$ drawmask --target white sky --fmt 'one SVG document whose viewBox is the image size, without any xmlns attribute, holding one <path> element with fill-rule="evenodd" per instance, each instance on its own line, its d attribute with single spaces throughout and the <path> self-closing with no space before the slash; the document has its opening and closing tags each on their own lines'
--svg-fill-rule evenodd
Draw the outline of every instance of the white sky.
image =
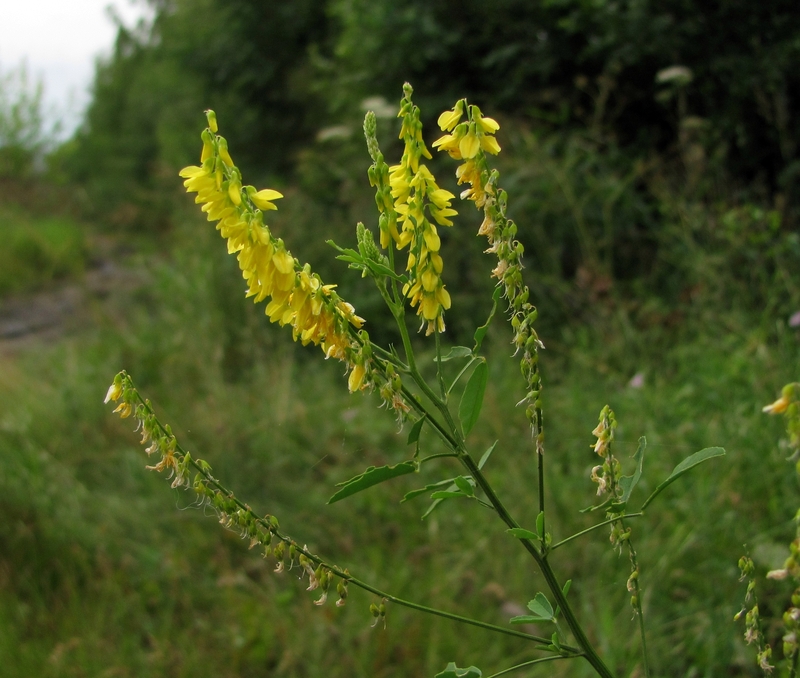
<svg viewBox="0 0 800 678">
<path fill-rule="evenodd" d="M 117 30 L 106 9 L 113 5 L 125 25 L 133 26 L 139 18 L 152 16 L 144 0 L 0 0 L 0 73 L 18 67 L 23 58 L 27 62 L 29 74 L 43 80 L 47 105 L 63 122 L 65 128 L 61 136 L 69 135 L 80 121 L 82 113 L 89 99 L 89 88 L 93 79 L 95 61 L 98 56 L 110 54 Z"/>
</svg>

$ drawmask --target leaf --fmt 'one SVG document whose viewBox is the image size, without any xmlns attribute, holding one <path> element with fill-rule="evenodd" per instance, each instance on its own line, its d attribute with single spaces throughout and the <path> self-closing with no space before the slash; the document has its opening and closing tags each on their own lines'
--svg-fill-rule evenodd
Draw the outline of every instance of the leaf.
<svg viewBox="0 0 800 678">
<path fill-rule="evenodd" d="M 483 359 L 476 367 L 470 377 L 466 386 L 459 407 L 458 415 L 465 438 L 472 429 L 477 421 L 481 410 L 483 399 L 488 377 L 488 365 Z"/>
<path fill-rule="evenodd" d="M 467 668 L 458 668 L 454 662 L 449 662 L 445 670 L 436 675 L 435 678 L 481 678 L 482 674 L 481 670 L 474 666 L 471 666 Z"/>
<path fill-rule="evenodd" d="M 536 524 L 536 528 L 537 534 L 541 540 L 544 535 L 544 512 L 542 511 L 537 515 Z"/>
<path fill-rule="evenodd" d="M 599 505 L 594 506 L 590 506 L 580 510 L 579 513 L 584 513 L 591 512 L 602 509 L 608 509 L 611 505 L 617 501 L 617 498 L 613 496 L 609 496 L 604 502 Z"/>
<path fill-rule="evenodd" d="M 626 504 L 632 491 L 638 483 L 641 477 L 643 468 L 643 459 L 646 446 L 646 437 L 640 437 L 637 449 L 633 457 L 636 464 L 636 468 L 633 475 L 629 476 L 622 476 L 619 480 L 619 484 L 623 491 L 619 501 Z"/>
<path fill-rule="evenodd" d="M 495 441 L 484 453 L 478 463 L 478 469 L 481 470 L 490 457 L 499 441 Z"/>
<path fill-rule="evenodd" d="M 455 491 L 451 491 L 437 491 L 431 494 L 431 498 L 436 499 L 446 499 L 462 497 L 467 497 L 468 495 L 459 490 Z"/>
<path fill-rule="evenodd" d="M 468 479 L 463 476 L 459 476 L 454 478 L 454 482 L 460 491 L 464 494 L 468 496 L 474 496 L 474 488 Z"/>
<path fill-rule="evenodd" d="M 423 415 L 421 418 L 416 421 L 409 432 L 407 443 L 409 445 L 416 443 L 419 439 L 422 427 L 423 427 L 427 415 Z"/>
<path fill-rule="evenodd" d="M 553 607 L 543 592 L 538 592 L 535 596 L 533 600 L 529 601 L 527 606 L 530 611 L 544 620 L 553 620 L 554 616 Z"/>
<path fill-rule="evenodd" d="M 519 539 L 539 540 L 539 536 L 535 533 L 530 531 L 523 528 L 512 528 L 507 530 L 511 535 Z"/>
<path fill-rule="evenodd" d="M 419 488 L 411 491 L 406 494 L 400 503 L 404 502 L 438 488 L 453 484 L 453 478 L 427 485 L 423 488 Z"/>
<path fill-rule="evenodd" d="M 477 328 L 474 334 L 475 345 L 472 351 L 473 354 L 477 354 L 479 351 L 486 334 L 489 326 L 495 315 L 497 310 L 498 303 L 503 292 L 503 287 L 498 285 L 493 294 L 493 303 L 492 308 L 485 324 Z"/>
<path fill-rule="evenodd" d="M 668 478 L 658 485 L 654 491 L 643 504 L 640 510 L 644 510 L 664 489 L 681 476 L 694 467 L 710 459 L 721 456 L 726 454 L 724 449 L 720 447 L 710 447 L 699 451 L 691 455 L 678 464 L 674 469 Z"/>
<path fill-rule="evenodd" d="M 393 279 L 401 283 L 405 284 L 408 280 L 407 276 L 398 274 L 390 268 L 384 264 L 367 259 L 366 264 L 376 277 L 382 275 L 391 279 Z"/>
<path fill-rule="evenodd" d="M 470 348 L 462 346 L 453 346 L 448 353 L 440 358 L 440 362 L 444 362 L 449 361 L 453 359 L 464 358 L 472 356 L 472 351 Z M 433 359 L 436 361 L 436 358 Z"/>
<path fill-rule="evenodd" d="M 421 520 L 423 520 L 435 510 L 445 499 L 435 499 L 421 517 Z"/>
<path fill-rule="evenodd" d="M 337 487 L 343 487 L 328 500 L 328 504 L 334 503 L 375 485 L 400 476 L 417 471 L 417 464 L 412 461 L 405 461 L 394 466 L 368 467 L 365 472 L 347 481 L 337 484 Z"/>
</svg>

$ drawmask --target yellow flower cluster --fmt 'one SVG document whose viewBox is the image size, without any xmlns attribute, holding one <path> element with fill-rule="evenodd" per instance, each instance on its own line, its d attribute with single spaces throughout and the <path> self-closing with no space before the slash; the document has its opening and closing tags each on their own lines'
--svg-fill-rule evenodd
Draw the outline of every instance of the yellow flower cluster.
<svg viewBox="0 0 800 678">
<path fill-rule="evenodd" d="M 350 391 L 362 389 L 366 370 L 359 344 L 351 337 L 349 326 L 360 328 L 364 321 L 356 315 L 352 306 L 339 298 L 331 285 L 324 285 L 317 274 L 313 273 L 308 264 L 302 267 L 286 248 L 282 240 L 275 238 L 263 220 L 263 211 L 276 209 L 273 201 L 283 197 L 278 191 L 268 189 L 257 191 L 253 186 L 242 186 L 241 174 L 228 152 L 226 139 L 217 135 L 217 123 L 213 111 L 208 111 L 209 126 L 202 134 L 203 147 L 200 166 L 187 166 L 180 173 L 187 191 L 198 193 L 195 200 L 227 241 L 229 253 L 237 253 L 238 262 L 248 286 L 247 295 L 257 302 L 270 298 L 265 311 L 271 322 L 292 326 L 294 340 L 321 346 L 327 357 L 334 357 L 347 363 L 352 369 L 349 380 Z"/>
<path fill-rule="evenodd" d="M 543 425 L 541 409 L 541 380 L 538 367 L 538 350 L 543 347 L 533 326 L 538 311 L 528 302 L 529 292 L 522 279 L 522 256 L 524 248 L 516 238 L 517 226 L 506 215 L 508 195 L 497 187 L 499 173 L 488 166 L 487 154 L 498 154 L 501 149 L 493 135 L 500 127 L 494 119 L 483 116 L 479 108 L 461 99 L 453 108 L 441 114 L 437 122 L 445 134 L 432 145 L 461 162 L 456 171 L 458 183 L 470 185 L 461 194 L 461 198 L 471 200 L 479 211 L 483 211 L 484 219 L 477 234 L 486 236 L 490 246 L 485 252 L 497 255 L 498 262 L 492 273 L 502 286 L 505 296 L 509 303 L 510 319 L 514 334 L 513 342 L 518 351 L 522 350 L 521 369 L 527 385 L 526 402 L 526 414 L 531 422 L 539 454 L 543 449 Z"/>
<path fill-rule="evenodd" d="M 468 107 L 463 99 L 457 102 L 453 109 L 441 114 L 438 120 L 439 127 L 447 133 L 432 144 L 441 151 L 446 151 L 453 159 L 465 161 L 457 170 L 456 174 L 459 185 L 468 183 L 471 187 L 462 192 L 461 198 L 473 200 L 477 208 L 482 209 L 486 203 L 488 195 L 481 180 L 481 172 L 476 160 L 480 150 L 497 155 L 501 149 L 493 134 L 499 129 L 499 125 L 494 119 L 482 116 L 479 107 L 472 105 Z M 460 120 L 469 107 L 468 120 L 460 124 Z"/>
<path fill-rule="evenodd" d="M 404 143 L 404 151 L 400 163 L 389 168 L 389 185 L 399 228 L 391 232 L 399 250 L 410 244 L 407 268 L 410 280 L 403 290 L 427 326 L 426 334 L 445 330 L 443 312 L 451 306 L 451 300 L 441 278 L 443 263 L 439 252 L 441 243 L 436 226 L 428 217 L 441 226 L 453 226 L 450 218 L 458 213 L 449 205 L 454 195 L 438 186 L 434 177 L 425 165 L 420 163 L 421 157 L 432 158 L 422 139 L 422 126 L 419 116 L 419 108 L 411 102 L 411 86 L 406 85 L 399 115 L 403 119 L 400 136 Z"/>
</svg>

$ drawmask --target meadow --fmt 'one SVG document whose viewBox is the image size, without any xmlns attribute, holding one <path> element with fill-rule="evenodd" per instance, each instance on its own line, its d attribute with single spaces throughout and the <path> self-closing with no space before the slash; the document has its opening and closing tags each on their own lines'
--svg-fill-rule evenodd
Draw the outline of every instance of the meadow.
<svg viewBox="0 0 800 678">
<path fill-rule="evenodd" d="M 446 3 L 411 2 L 399 19 L 393 3 L 328 2 L 324 18 L 313 3 L 289 2 L 299 19 L 289 28 L 251 21 L 259 3 L 234 0 L 215 19 L 206 2 L 159 11 L 148 35 L 121 30 L 113 57 L 99 65 L 93 100 L 83 128 L 39 163 L 0 173 L 0 316 L 67 287 L 81 289 L 77 311 L 44 331 L 0 336 L 0 676 L 434 676 L 450 661 L 481 667 L 485 676 L 538 656 L 528 643 L 389 605 L 384 625 L 371 626 L 374 597 L 352 588 L 345 607 L 316 607 L 297 569 L 280 573 L 210 511 L 151 471 L 130 420 L 119 420 L 102 401 L 114 375 L 124 368 L 185 446 L 260 514 L 271 513 L 296 540 L 385 590 L 424 604 L 505 626 L 544 585 L 521 548 L 477 502 L 447 502 L 423 520 L 428 498 L 399 503 L 405 493 L 448 474 L 450 459 L 328 506 L 336 485 L 369 467 L 396 463 L 411 456 L 406 435 L 375 393 L 348 394 L 344 367 L 296 344 L 243 296 L 242 276 L 220 237 L 181 190 L 178 168 L 198 159 L 203 108 L 211 101 L 250 180 L 278 188 L 287 196 L 269 223 L 300 260 L 307 261 L 355 305 L 375 341 L 398 343 L 376 291 L 338 260 L 325 239 L 354 248 L 356 221 L 376 222 L 360 127 L 366 103 L 385 114 L 409 71 L 428 111 L 426 140 L 445 96 L 476 93 L 484 111 L 501 121 L 499 169 L 525 249 L 525 278 L 539 312 L 548 484 L 545 508 L 555 541 L 598 522 L 581 509 L 595 502 L 593 430 L 606 403 L 617 412 L 616 453 L 625 465 L 646 435 L 645 473 L 634 495 L 643 500 L 687 454 L 718 445 L 728 453 L 693 470 L 665 492 L 633 526 L 653 674 L 692 677 L 761 675 L 740 623 L 733 622 L 745 596 L 736 561 L 748 551 L 759 573 L 759 603 L 767 637 L 778 648 L 791 582 L 762 579 L 783 563 L 796 530 L 798 476 L 787 458 L 783 421 L 761 412 L 800 371 L 800 243 L 791 121 L 753 113 L 748 89 L 691 88 L 689 82 L 654 83 L 654 53 L 685 53 L 699 83 L 718 62 L 685 47 L 694 45 L 691 21 L 648 45 L 648 17 L 556 2 L 519 22 L 548 21 L 551 38 L 535 47 L 548 59 L 509 61 L 526 43 L 507 26 L 515 3 L 504 5 L 495 26 L 475 2 L 470 15 L 448 29 L 439 13 Z M 485 472 L 523 525 L 536 524 L 536 454 L 520 401 L 525 395 L 507 324 L 497 317 L 484 343 L 490 376 L 481 415 L 469 438 L 476 451 L 499 441 Z M 629 565 L 598 529 L 554 553 L 554 568 L 574 582 L 569 597 L 592 642 L 618 675 L 644 676 L 627 586 Z M 464 205 L 454 227 L 441 233 L 445 275 L 453 300 L 443 346 L 466 344 L 491 307 L 492 265 L 474 236 L 481 218 Z M 795 48 L 777 39 L 735 72 L 790 79 L 785 65 Z M 495 46 L 505 20 L 510 51 L 455 67 L 462 54 L 450 29 L 477 50 Z M 519 671 L 518 675 L 591 676 L 589 664 L 573 659 Z M 229 48 L 268 41 L 282 45 L 269 69 Z M 394 112 L 377 118 L 387 157 L 398 153 Z M 434 374 L 433 348 L 414 336 L 422 370 Z M 458 192 L 450 167 L 435 158 L 431 163 L 444 188 Z M 602 47 L 571 53 L 594 29 L 607 37 Z M 420 25 L 433 52 L 414 52 Z M 470 20 L 489 26 L 483 34 L 468 28 Z M 550 636 L 545 624 L 523 629 Z M 386 32 L 398 20 L 409 30 Z M 733 20 L 719 34 L 737 33 Z"/>
</svg>

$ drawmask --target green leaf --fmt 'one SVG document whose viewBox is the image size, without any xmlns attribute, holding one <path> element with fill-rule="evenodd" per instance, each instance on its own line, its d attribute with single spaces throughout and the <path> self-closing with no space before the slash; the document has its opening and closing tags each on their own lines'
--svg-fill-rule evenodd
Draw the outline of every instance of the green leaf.
<svg viewBox="0 0 800 678">
<path fill-rule="evenodd" d="M 519 539 L 539 540 L 539 536 L 535 533 L 530 531 L 523 528 L 512 528 L 507 530 L 511 535 Z"/>
<path fill-rule="evenodd" d="M 673 482 L 692 468 L 710 459 L 725 455 L 725 450 L 720 447 L 710 447 L 699 451 L 691 455 L 676 466 L 668 478 L 661 483 L 657 487 L 644 503 L 640 510 L 644 510 L 661 492 Z"/>
<path fill-rule="evenodd" d="M 435 499 L 421 517 L 421 520 L 423 520 L 431 514 L 445 499 Z"/>
<path fill-rule="evenodd" d="M 541 540 L 544 535 L 544 512 L 542 511 L 537 515 L 536 524 L 536 528 L 537 534 Z"/>
<path fill-rule="evenodd" d="M 421 418 L 416 421 L 409 432 L 407 443 L 409 445 L 416 443 L 419 439 L 421 431 L 426 419 L 427 415 L 423 415 Z"/>
<path fill-rule="evenodd" d="M 478 463 L 478 469 L 481 470 L 490 457 L 499 441 L 495 441 L 484 453 Z"/>
<path fill-rule="evenodd" d="M 343 487 L 328 500 L 328 504 L 334 503 L 368 488 L 399 476 L 415 472 L 417 469 L 417 464 L 412 461 L 405 461 L 394 466 L 368 467 L 365 472 L 347 481 L 337 484 L 337 487 Z"/>
<path fill-rule="evenodd" d="M 498 304 L 503 292 L 503 286 L 497 286 L 493 294 L 493 303 L 492 308 L 485 324 L 477 328 L 474 334 L 475 345 L 472 351 L 472 353 L 477 355 L 480 349 L 491 322 L 496 313 Z"/>
<path fill-rule="evenodd" d="M 632 491 L 638 483 L 641 477 L 643 468 L 643 459 L 646 446 L 646 437 L 640 437 L 637 449 L 633 457 L 636 464 L 636 468 L 633 475 L 629 476 L 622 476 L 619 480 L 619 484 L 622 489 L 622 494 L 619 501 L 626 504 L 630 497 Z"/>
<path fill-rule="evenodd" d="M 571 587 L 572 582 L 571 578 L 565 582 L 565 583 L 562 588 L 562 592 L 565 598 L 568 594 Z"/>
<path fill-rule="evenodd" d="M 464 497 L 470 496 L 459 490 L 455 491 L 451 491 L 437 491 L 431 494 L 431 498 L 436 499 L 446 499 Z"/>
<path fill-rule="evenodd" d="M 367 259 L 366 264 L 375 276 L 376 277 L 381 276 L 381 275 L 405 284 L 408 280 L 407 276 L 398 274 L 390 268 L 384 264 Z"/>
<path fill-rule="evenodd" d="M 432 490 L 449 485 L 453 486 L 453 479 L 452 478 L 427 485 L 423 488 L 419 488 L 411 491 L 406 494 L 400 503 L 407 501 L 416 497 L 427 493 Z"/>
<path fill-rule="evenodd" d="M 460 491 L 466 495 L 470 496 L 474 496 L 474 487 L 472 483 L 468 479 L 463 476 L 459 476 L 454 478 L 454 482 Z"/>
<path fill-rule="evenodd" d="M 580 510 L 579 512 L 582 513 L 592 512 L 597 510 L 610 508 L 609 507 L 618 500 L 613 496 L 607 498 L 604 502 L 599 505 L 594 506 L 590 506 Z"/>
<path fill-rule="evenodd" d="M 435 678 L 481 678 L 482 674 L 481 670 L 474 666 L 471 666 L 467 668 L 458 668 L 454 662 L 449 662 L 445 670 L 436 675 Z"/>
<path fill-rule="evenodd" d="M 542 620 L 546 620 L 550 621 L 554 619 L 553 607 L 543 592 L 539 592 L 535 595 L 534 599 L 528 602 L 527 607 L 534 615 L 539 616 Z"/>
<path fill-rule="evenodd" d="M 454 359 L 472 357 L 472 351 L 470 348 L 462 346 L 453 346 L 448 353 L 440 358 L 440 362 L 444 362 L 449 361 Z M 436 358 L 433 359 L 436 361 Z"/>
<path fill-rule="evenodd" d="M 488 378 L 488 367 L 486 362 L 482 359 L 478 364 L 470 377 L 466 386 L 459 406 L 459 410 L 458 414 L 464 436 L 466 437 L 472 429 L 477 421 L 481 410 L 485 390 Z"/>
</svg>

